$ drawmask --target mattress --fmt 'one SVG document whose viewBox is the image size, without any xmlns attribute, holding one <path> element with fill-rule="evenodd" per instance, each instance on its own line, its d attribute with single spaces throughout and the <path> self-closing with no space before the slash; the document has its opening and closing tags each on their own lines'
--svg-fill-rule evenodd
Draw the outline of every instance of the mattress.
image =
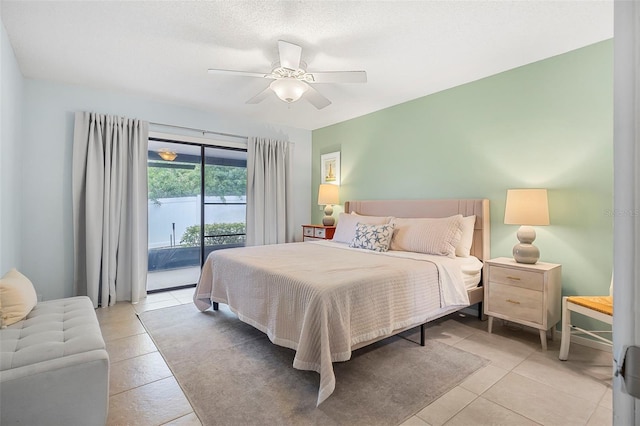
<svg viewBox="0 0 640 426">
<path fill-rule="evenodd" d="M 456 257 L 455 261 L 458 263 L 461 269 L 463 279 L 465 287 L 468 290 L 472 289 L 478 286 L 481 281 L 481 276 L 483 264 L 479 259 L 473 256 L 468 257 Z"/>
</svg>

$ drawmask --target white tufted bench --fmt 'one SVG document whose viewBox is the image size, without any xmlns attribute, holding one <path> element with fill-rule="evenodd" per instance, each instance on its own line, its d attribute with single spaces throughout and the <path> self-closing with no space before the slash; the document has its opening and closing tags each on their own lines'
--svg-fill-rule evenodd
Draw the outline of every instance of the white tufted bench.
<svg viewBox="0 0 640 426">
<path fill-rule="evenodd" d="M 0 425 L 20 424 L 29 425 L 104 425 L 107 421 L 109 369 L 109 361 L 95 311 L 89 298 L 82 296 L 38 303 L 25 319 L 0 330 Z"/>
</svg>

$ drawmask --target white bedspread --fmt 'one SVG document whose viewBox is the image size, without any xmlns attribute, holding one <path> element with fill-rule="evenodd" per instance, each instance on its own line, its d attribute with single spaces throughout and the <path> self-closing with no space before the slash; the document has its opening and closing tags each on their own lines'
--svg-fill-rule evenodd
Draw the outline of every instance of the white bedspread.
<svg viewBox="0 0 640 426">
<path fill-rule="evenodd" d="M 418 325 L 469 304 L 459 265 L 451 258 L 403 252 L 380 253 L 350 248 L 345 245 L 326 241 L 318 241 L 229 249 L 212 252 L 204 265 L 194 297 L 194 303 L 202 312 L 210 307 L 212 301 L 224 303 L 243 321 L 266 333 L 273 343 L 296 350 L 293 366 L 298 369 L 317 371 L 320 375 L 318 405 L 334 392 L 335 384 L 332 362 L 350 360 L 353 346 L 389 335 L 395 331 Z"/>
</svg>

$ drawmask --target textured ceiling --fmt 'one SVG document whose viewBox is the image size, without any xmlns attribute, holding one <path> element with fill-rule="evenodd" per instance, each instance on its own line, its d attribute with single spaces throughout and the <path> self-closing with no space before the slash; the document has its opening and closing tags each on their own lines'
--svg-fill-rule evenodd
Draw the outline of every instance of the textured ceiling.
<svg viewBox="0 0 640 426">
<path fill-rule="evenodd" d="M 1 1 L 2 18 L 24 77 L 145 95 L 154 99 L 250 119 L 308 129 L 320 128 L 613 37 L 613 1 L 349 1 L 203 1 L 197 2 L 133 1 Z M 207 74 L 208 67 L 269 73 L 278 56 L 277 43 L 279 39 L 299 44 L 308 71 L 367 70 L 367 84 L 315 84 L 315 88 L 332 101 L 330 106 L 318 111 L 304 100 L 289 105 L 272 96 L 259 104 L 249 105 L 244 103 L 266 87 L 270 79 Z"/>
</svg>

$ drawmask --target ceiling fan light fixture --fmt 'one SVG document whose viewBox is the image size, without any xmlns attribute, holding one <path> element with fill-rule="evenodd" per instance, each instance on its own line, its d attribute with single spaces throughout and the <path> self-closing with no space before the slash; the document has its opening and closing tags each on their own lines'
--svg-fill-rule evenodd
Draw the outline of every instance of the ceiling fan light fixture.
<svg viewBox="0 0 640 426">
<path fill-rule="evenodd" d="M 274 80 L 270 85 L 270 87 L 282 101 L 289 103 L 297 101 L 307 91 L 308 87 L 304 82 L 292 77 L 287 77 Z"/>
<path fill-rule="evenodd" d="M 168 149 L 164 148 L 163 148 L 158 151 L 158 154 L 163 160 L 168 161 L 172 161 L 176 159 L 177 157 L 177 153 Z"/>
</svg>

